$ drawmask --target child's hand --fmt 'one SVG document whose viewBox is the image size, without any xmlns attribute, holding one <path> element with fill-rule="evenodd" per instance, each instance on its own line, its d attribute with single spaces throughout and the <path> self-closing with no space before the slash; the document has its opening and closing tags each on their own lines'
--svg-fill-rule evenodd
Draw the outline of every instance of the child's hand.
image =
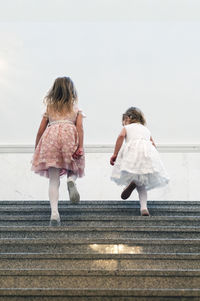
<svg viewBox="0 0 200 301">
<path fill-rule="evenodd" d="M 112 157 L 110 159 L 110 164 L 113 165 L 114 165 L 115 161 L 116 161 L 117 155 L 112 155 Z"/>
<path fill-rule="evenodd" d="M 84 153 L 83 148 L 79 147 L 73 155 L 72 157 L 75 159 L 77 159 L 81 157 Z"/>
</svg>

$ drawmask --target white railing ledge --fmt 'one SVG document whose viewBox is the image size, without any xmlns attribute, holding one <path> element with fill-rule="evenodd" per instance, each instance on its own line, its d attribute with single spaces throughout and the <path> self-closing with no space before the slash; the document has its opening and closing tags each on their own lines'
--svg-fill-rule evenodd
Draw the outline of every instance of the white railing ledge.
<svg viewBox="0 0 200 301">
<path fill-rule="evenodd" d="M 200 151 L 200 144 L 157 144 L 157 148 L 159 152 L 166 153 L 199 153 Z M 34 145 L 22 144 L 1 144 L 0 147 L 0 153 L 33 153 L 34 149 Z M 85 152 L 88 153 L 112 153 L 114 148 L 114 145 L 104 144 L 87 144 L 89 145 L 85 145 Z"/>
</svg>

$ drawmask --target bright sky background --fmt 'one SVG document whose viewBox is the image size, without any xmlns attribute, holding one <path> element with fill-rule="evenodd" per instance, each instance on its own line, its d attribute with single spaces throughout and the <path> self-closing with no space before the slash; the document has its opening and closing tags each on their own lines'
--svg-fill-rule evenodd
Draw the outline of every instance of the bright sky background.
<svg viewBox="0 0 200 301">
<path fill-rule="evenodd" d="M 200 101 L 200 0 L 62 0 L 0 0 L 0 129 L 0 144 L 33 144 L 41 117 L 43 99 L 56 77 L 61 76 L 70 76 L 74 82 L 78 91 L 80 107 L 84 110 L 87 116 L 84 122 L 85 128 L 85 143 L 90 144 L 113 144 L 121 127 L 121 115 L 130 106 L 138 106 L 143 110 L 149 127 L 156 142 L 163 143 L 200 143 Z"/>
</svg>

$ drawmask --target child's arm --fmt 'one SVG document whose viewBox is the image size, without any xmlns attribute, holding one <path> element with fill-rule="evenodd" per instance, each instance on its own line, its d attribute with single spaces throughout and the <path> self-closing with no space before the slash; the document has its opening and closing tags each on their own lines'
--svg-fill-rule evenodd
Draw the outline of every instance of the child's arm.
<svg viewBox="0 0 200 301">
<path fill-rule="evenodd" d="M 111 158 L 110 159 L 110 164 L 113 165 L 114 165 L 114 163 L 118 155 L 119 151 L 120 150 L 123 143 L 124 139 L 126 135 L 126 131 L 125 128 L 123 128 L 120 134 L 117 139 L 115 146 L 114 152 Z"/>
<path fill-rule="evenodd" d="M 150 137 L 150 141 L 151 141 L 153 146 L 156 148 L 156 146 L 152 137 Z"/>
<path fill-rule="evenodd" d="M 44 116 L 42 119 L 41 123 L 40 124 L 40 128 L 39 126 L 38 132 L 36 137 L 35 146 L 35 150 L 37 146 L 41 137 L 43 134 L 49 122 L 48 118 Z"/>
<path fill-rule="evenodd" d="M 82 156 L 84 152 L 83 149 L 83 136 L 84 138 L 83 125 L 82 121 L 83 117 L 82 114 L 78 114 L 76 122 L 76 126 L 78 134 L 79 140 L 79 144 L 77 149 L 73 156 L 76 160 L 77 159 L 81 156 Z"/>
</svg>

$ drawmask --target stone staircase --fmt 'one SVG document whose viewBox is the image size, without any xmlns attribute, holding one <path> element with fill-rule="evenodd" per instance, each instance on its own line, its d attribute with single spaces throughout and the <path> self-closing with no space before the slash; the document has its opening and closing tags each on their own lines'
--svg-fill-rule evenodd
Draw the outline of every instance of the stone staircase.
<svg viewBox="0 0 200 301">
<path fill-rule="evenodd" d="M 48 300 L 55 301 L 67 300 L 78 301 L 93 301 L 158 300 L 200 300 L 200 202 L 164 202 L 150 201 L 148 206 L 152 217 L 139 217 L 139 202 L 131 201 L 83 201 L 78 205 L 72 205 L 68 202 L 60 201 L 59 206 L 62 223 L 61 227 L 49 227 L 50 206 L 48 201 L 0 201 L 0 300 L 7 301 L 25 300 L 30 301 Z"/>
</svg>

